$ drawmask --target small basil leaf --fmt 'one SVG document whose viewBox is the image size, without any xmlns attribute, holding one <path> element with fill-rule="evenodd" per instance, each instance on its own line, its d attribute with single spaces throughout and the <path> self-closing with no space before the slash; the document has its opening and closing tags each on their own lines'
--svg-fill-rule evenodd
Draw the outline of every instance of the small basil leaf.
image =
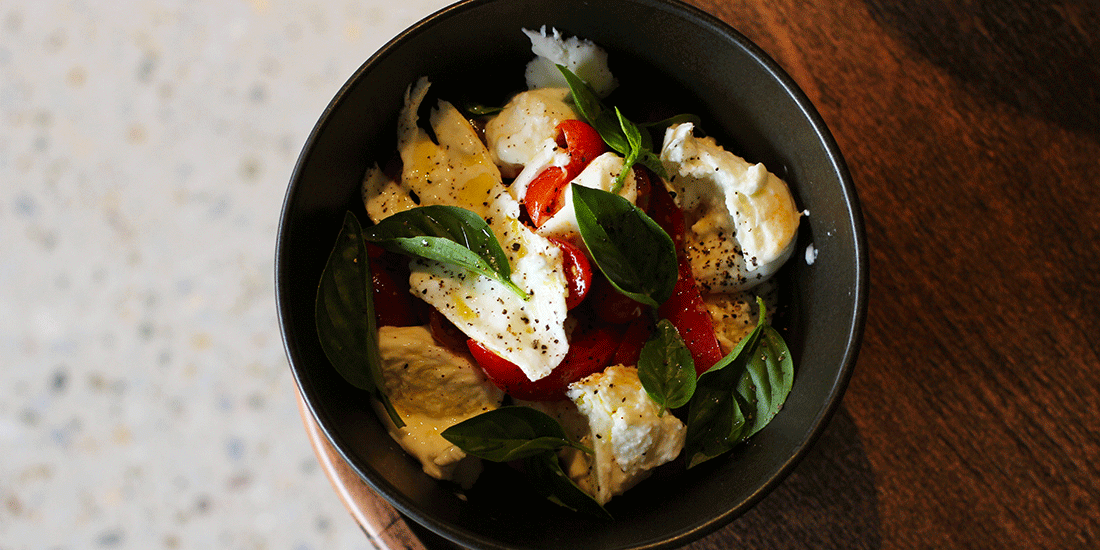
<svg viewBox="0 0 1100 550">
<path fill-rule="evenodd" d="M 511 268 L 506 255 L 492 230 L 482 218 L 469 210 L 449 205 L 433 205 L 413 208 L 390 216 L 366 230 L 366 240 L 376 243 L 393 252 L 420 257 L 456 265 L 498 281 L 526 300 L 531 297 L 510 279 Z"/>
<path fill-rule="evenodd" d="M 520 406 L 507 406 L 480 414 L 450 427 L 440 434 L 468 454 L 496 462 L 505 462 L 529 457 L 547 451 L 553 451 L 568 446 L 576 446 L 569 439 L 558 421 L 536 409 Z"/>
<path fill-rule="evenodd" d="M 566 80 L 570 90 L 574 105 L 575 105 L 583 118 L 590 124 L 596 127 L 596 122 L 604 112 L 605 108 L 597 95 L 588 84 L 571 71 L 562 65 L 556 65 Z"/>
<path fill-rule="evenodd" d="M 555 452 L 544 452 L 530 457 L 525 460 L 525 469 L 531 477 L 535 486 L 548 500 L 573 511 L 587 514 L 598 518 L 610 520 L 614 519 L 607 510 L 590 495 L 578 487 L 563 470 Z"/>
<path fill-rule="evenodd" d="M 580 234 L 598 267 L 617 290 L 634 300 L 657 308 L 672 295 L 678 275 L 676 251 L 672 240 L 657 223 L 634 205 L 622 197 L 605 191 L 572 184 L 573 201 Z"/>
<path fill-rule="evenodd" d="M 692 355 L 674 325 L 668 319 L 662 319 L 657 324 L 654 334 L 641 350 L 638 362 L 638 374 L 643 386 L 653 400 L 666 409 L 673 409 L 681 407 L 688 403 L 696 388 L 696 375 Z"/>
<path fill-rule="evenodd" d="M 490 106 L 473 102 L 468 102 L 463 105 L 463 110 L 470 115 L 478 117 L 493 115 L 503 111 L 503 106 Z"/>
<path fill-rule="evenodd" d="M 382 403 L 396 426 L 401 427 L 405 425 L 385 394 L 377 341 L 377 331 L 373 300 L 372 280 L 368 257 L 361 227 L 357 219 L 351 212 L 347 212 L 339 235 L 321 276 L 315 302 L 315 318 L 319 340 L 327 358 L 346 381 L 358 388 L 367 391 Z"/>
<path fill-rule="evenodd" d="M 746 372 L 739 382 L 737 391 L 744 405 L 750 409 L 745 411 L 748 421 L 743 438 L 747 438 L 758 432 L 772 420 L 782 407 L 793 385 L 793 363 L 788 349 L 780 334 L 772 326 L 765 326 L 758 342 L 746 366 Z"/>
<path fill-rule="evenodd" d="M 622 167 L 612 187 L 611 192 L 617 194 L 621 189 L 630 170 L 639 157 L 642 152 L 642 135 L 638 127 L 625 118 L 616 106 L 615 113 L 622 132 L 627 142 L 628 149 L 625 154 Z"/>
<path fill-rule="evenodd" d="M 770 422 L 782 407 L 793 385 L 794 368 L 790 352 L 781 336 L 766 320 L 766 307 L 762 299 L 757 298 L 760 313 L 757 326 L 724 358 L 698 378 L 695 395 L 691 399 L 688 416 L 688 427 L 684 451 L 689 468 L 724 453 L 760 430 Z"/>
<path fill-rule="evenodd" d="M 683 113 L 661 120 L 653 122 L 638 124 L 642 127 L 654 131 L 662 132 L 669 127 L 675 125 L 687 122 L 692 123 L 695 127 L 699 127 L 702 123 L 701 118 L 693 114 Z"/>
</svg>

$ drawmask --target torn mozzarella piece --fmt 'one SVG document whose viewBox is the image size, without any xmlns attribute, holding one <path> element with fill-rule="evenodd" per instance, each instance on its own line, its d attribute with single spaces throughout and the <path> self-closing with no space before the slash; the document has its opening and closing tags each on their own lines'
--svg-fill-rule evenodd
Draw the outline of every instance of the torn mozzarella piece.
<svg viewBox="0 0 1100 550">
<path fill-rule="evenodd" d="M 623 158 L 612 152 L 605 152 L 591 161 L 571 182 L 586 187 L 610 192 L 614 187 L 615 181 L 622 170 Z M 556 237 L 579 243 L 579 231 L 571 189 L 567 186 L 564 192 L 564 200 L 562 208 L 539 227 L 535 232 L 546 237 Z M 637 201 L 637 185 L 632 169 L 627 175 L 618 194 L 633 204 Z"/>
<path fill-rule="evenodd" d="M 500 168 L 502 174 L 507 177 L 515 177 L 534 157 L 545 149 L 547 141 L 553 142 L 557 135 L 557 126 L 563 121 L 579 118 L 572 105 L 564 101 L 569 93 L 568 88 L 541 88 L 519 93 L 510 100 L 501 111 L 488 122 L 485 128 L 485 136 L 491 158 Z"/>
<path fill-rule="evenodd" d="M 759 164 L 752 164 L 717 145 L 713 138 L 695 138 L 691 122 L 670 127 L 666 132 L 660 158 L 670 176 L 669 188 L 675 192 L 676 203 L 684 211 L 686 226 L 685 245 L 695 278 L 706 292 L 734 292 L 750 288 L 772 276 L 792 254 L 800 216 L 786 183 Z"/>
<path fill-rule="evenodd" d="M 379 330 L 379 351 L 386 394 L 406 425 L 400 429 L 396 427 L 380 404 L 376 404 L 379 416 L 384 422 L 392 438 L 421 463 L 425 473 L 438 479 L 452 480 L 466 487 L 471 486 L 481 471 L 480 459 L 468 455 L 439 435 L 443 430 L 474 416 L 499 407 L 504 393 L 487 379 L 483 372 L 468 355 L 459 355 L 434 343 L 429 327 L 420 326 L 406 327 L 381 326 Z"/>
<path fill-rule="evenodd" d="M 574 37 L 563 39 L 561 33 L 553 28 L 548 36 L 545 25 L 538 31 L 522 30 L 531 40 L 533 52 L 537 57 L 528 64 L 525 75 L 529 89 L 549 87 L 567 87 L 567 83 L 556 65 L 564 66 L 583 80 L 601 97 L 605 97 L 618 85 L 608 66 L 606 51 L 591 41 Z"/>
<path fill-rule="evenodd" d="M 532 381 L 542 378 L 561 362 L 569 348 L 564 324 L 567 314 L 565 298 L 568 292 L 560 249 L 519 222 L 520 205 L 502 184 L 501 175 L 472 126 L 451 104 L 441 100 L 430 117 L 437 144 L 417 124 L 417 112 L 430 84 L 423 78 L 407 92 L 405 106 L 400 114 L 398 144 L 403 166 L 400 182 L 387 182 L 376 175 L 367 176 L 375 195 L 365 201 L 374 221 L 416 205 L 446 204 L 467 208 L 485 219 L 503 248 L 512 268 L 512 281 L 529 294 L 528 301 L 499 282 L 447 263 L 421 259 L 411 261 L 410 291 L 439 310 L 465 334 L 483 344 L 486 348 L 520 367 Z"/>
<path fill-rule="evenodd" d="M 636 368 L 618 365 L 570 384 L 567 394 L 582 415 L 587 418 L 589 432 L 580 442 L 594 450 L 594 457 L 583 453 L 573 455 L 565 470 L 577 484 L 602 504 L 632 487 L 650 475 L 653 469 L 676 458 L 683 449 L 687 429 L 681 421 L 650 398 L 639 380 Z"/>
</svg>

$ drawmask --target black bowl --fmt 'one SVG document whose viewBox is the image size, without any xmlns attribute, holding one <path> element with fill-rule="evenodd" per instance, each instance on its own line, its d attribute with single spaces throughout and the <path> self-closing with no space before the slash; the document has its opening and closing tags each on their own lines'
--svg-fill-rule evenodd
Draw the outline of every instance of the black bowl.
<svg viewBox="0 0 1100 550">
<path fill-rule="evenodd" d="M 481 548 L 655 548 L 682 545 L 717 529 L 750 508 L 784 479 L 820 434 L 839 403 L 855 361 L 864 323 L 868 275 L 863 224 L 856 194 L 840 152 L 818 113 L 791 79 L 757 47 L 720 20 L 684 4 L 655 0 L 473 0 L 446 8 L 416 24 L 383 47 L 355 73 L 322 114 L 299 159 L 285 199 L 276 253 L 276 286 L 281 328 L 290 364 L 307 405 L 328 438 L 355 472 L 406 516 L 442 536 L 466 546 Z M 491 104 L 522 88 L 524 66 L 531 57 L 529 39 L 520 30 L 546 26 L 595 41 L 609 51 L 612 71 L 619 78 L 621 98 L 642 98 L 642 103 L 701 114 L 706 130 L 747 160 L 762 162 L 789 182 L 800 207 L 810 212 L 801 227 L 797 252 L 780 274 L 785 309 L 776 324 L 782 329 L 796 363 L 795 383 L 784 408 L 765 429 L 729 454 L 689 470 L 669 466 L 607 506 L 616 519 L 609 523 L 575 515 L 522 490 L 523 481 L 506 468 L 489 468 L 469 494 L 462 498 L 447 484 L 431 479 L 392 441 L 370 407 L 367 396 L 346 383 L 328 362 L 318 340 L 312 311 L 319 278 L 347 209 L 362 211 L 359 184 L 370 162 L 384 163 L 395 149 L 396 118 L 406 87 L 420 76 L 430 76 L 435 94 L 457 104 L 468 97 Z M 811 242 L 819 254 L 811 265 L 802 253 Z"/>
</svg>

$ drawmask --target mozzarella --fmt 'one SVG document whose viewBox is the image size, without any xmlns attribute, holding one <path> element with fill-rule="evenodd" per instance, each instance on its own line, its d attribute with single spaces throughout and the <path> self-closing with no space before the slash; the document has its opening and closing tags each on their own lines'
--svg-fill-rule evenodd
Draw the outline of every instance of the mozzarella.
<svg viewBox="0 0 1100 550">
<path fill-rule="evenodd" d="M 532 381 L 546 376 L 566 355 L 569 345 L 564 325 L 567 314 L 565 298 L 568 293 L 560 249 L 519 222 L 520 205 L 502 184 L 501 176 L 474 129 L 451 104 L 441 100 L 430 119 L 438 144 L 417 123 L 417 112 L 430 84 L 423 78 L 406 93 L 406 102 L 399 118 L 399 151 L 403 164 L 400 182 L 381 182 L 377 175 L 368 176 L 369 188 L 378 193 L 365 201 L 374 221 L 415 205 L 414 194 L 421 205 L 446 204 L 467 208 L 485 219 L 503 248 L 512 268 L 512 281 L 529 294 L 527 301 L 501 283 L 450 264 L 424 259 L 411 260 L 410 291 L 439 310 L 464 333 L 498 355 L 516 364 Z"/>
<path fill-rule="evenodd" d="M 531 40 L 533 53 L 538 56 L 527 65 L 525 76 L 529 89 L 549 87 L 565 87 L 567 83 L 556 65 L 563 65 L 587 83 L 601 97 L 605 97 L 616 87 L 617 83 L 608 66 L 606 51 L 590 41 L 573 37 L 563 39 L 559 31 L 554 28 L 549 36 L 544 25 L 538 32 L 525 29 L 523 31 Z"/>
<path fill-rule="evenodd" d="M 401 327 L 381 326 L 379 330 L 379 350 L 386 395 L 405 423 L 405 427 L 397 428 L 390 420 L 389 415 L 377 404 L 379 417 L 383 419 L 391 436 L 410 454 L 421 462 L 424 472 L 438 479 L 453 480 L 469 488 L 480 472 L 480 460 L 467 455 L 440 435 L 442 431 L 453 425 L 484 412 L 498 408 L 502 402 L 503 392 L 489 381 L 468 355 L 458 355 L 435 343 L 428 327 Z"/>
<path fill-rule="evenodd" d="M 613 496 L 621 494 L 651 474 L 653 469 L 676 458 L 683 448 L 687 429 L 681 421 L 650 398 L 639 380 L 636 367 L 618 366 L 610 367 L 571 384 L 566 394 L 587 419 L 589 433 L 580 442 L 594 449 L 594 457 L 581 453 L 570 453 L 571 458 L 564 469 L 577 484 L 602 504 L 608 502 Z"/>
<path fill-rule="evenodd" d="M 556 148 L 557 125 L 564 121 L 579 118 L 572 105 L 564 101 L 569 93 L 568 88 L 542 88 L 519 93 L 510 100 L 501 111 L 486 124 L 485 137 L 490 155 L 505 177 L 514 177 L 540 153 L 546 149 L 548 140 L 550 148 Z"/>
<path fill-rule="evenodd" d="M 660 157 L 670 177 L 669 185 L 680 208 L 684 211 L 687 228 L 685 244 L 695 277 L 706 292 L 733 292 L 750 288 L 772 276 L 792 253 L 800 216 L 786 183 L 759 164 L 752 164 L 717 145 L 713 138 L 695 138 L 691 122 L 670 127 L 666 132 Z"/>
</svg>

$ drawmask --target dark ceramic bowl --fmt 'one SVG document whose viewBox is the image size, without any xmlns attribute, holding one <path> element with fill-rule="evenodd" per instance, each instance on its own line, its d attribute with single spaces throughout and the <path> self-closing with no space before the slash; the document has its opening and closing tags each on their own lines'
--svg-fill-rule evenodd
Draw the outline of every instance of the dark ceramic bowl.
<svg viewBox="0 0 1100 550">
<path fill-rule="evenodd" d="M 277 299 L 286 352 L 307 406 L 331 442 L 356 473 L 403 514 L 447 539 L 475 548 L 655 548 L 682 545 L 715 530 L 746 511 L 783 480 L 823 430 L 840 401 L 854 364 L 864 323 L 868 277 L 863 224 L 855 191 L 837 145 L 812 105 L 783 70 L 743 36 L 714 17 L 686 5 L 657 0 L 472 0 L 444 9 L 408 29 L 372 56 L 335 96 L 306 143 L 287 191 L 278 238 L 276 265 Z M 639 100 L 630 109 L 669 107 L 702 115 L 705 129 L 727 147 L 750 161 L 760 161 L 789 182 L 800 208 L 811 212 L 802 222 L 797 251 L 780 274 L 784 306 L 775 323 L 782 329 L 796 363 L 795 383 L 784 408 L 764 430 L 729 454 L 687 471 L 672 464 L 607 506 L 615 521 L 591 520 L 566 511 L 518 488 L 524 483 L 505 468 L 489 469 L 465 498 L 431 478 L 390 439 L 363 394 L 345 382 L 326 359 L 316 335 L 313 310 L 319 278 L 347 209 L 362 212 L 359 185 L 370 162 L 384 163 L 395 148 L 396 119 L 406 87 L 421 75 L 430 76 L 435 94 L 458 104 L 467 97 L 491 104 L 522 88 L 524 66 L 533 56 L 522 28 L 537 29 L 544 25 L 594 41 L 609 51 L 612 71 L 620 79 L 620 101 Z M 819 253 L 811 265 L 802 252 L 812 243 Z"/>
</svg>

